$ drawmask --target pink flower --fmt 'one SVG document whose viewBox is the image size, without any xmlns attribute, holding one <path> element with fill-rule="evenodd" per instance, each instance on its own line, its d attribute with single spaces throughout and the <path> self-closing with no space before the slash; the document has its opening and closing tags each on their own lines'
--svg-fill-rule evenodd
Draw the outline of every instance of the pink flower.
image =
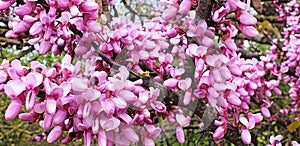
<svg viewBox="0 0 300 146">
<path fill-rule="evenodd" d="M 20 100 L 14 99 L 16 100 L 12 100 L 12 101 L 8 107 L 5 113 L 5 118 L 6 120 L 10 120 L 14 119 L 18 115 L 20 111 L 22 106 L 22 102 Z"/>
<path fill-rule="evenodd" d="M 82 79 L 77 77 L 76 77 L 72 79 L 72 90 L 73 90 L 75 94 L 79 94 L 84 92 L 87 91 L 88 87 L 86 82 Z"/>
<path fill-rule="evenodd" d="M 184 0 L 180 3 L 178 12 L 183 15 L 189 12 L 189 11 L 191 7 L 191 0 Z"/>
<path fill-rule="evenodd" d="M 8 0 L 10 1 L 5 1 L 1 0 L 0 3 L 0 11 L 8 9 L 12 4 L 13 3 L 15 2 Z"/>
<path fill-rule="evenodd" d="M 21 6 L 17 8 L 16 8 L 15 12 L 18 16 L 22 16 L 29 15 L 32 11 L 32 6 L 30 4 L 26 4 Z"/>
<path fill-rule="evenodd" d="M 241 136 L 242 140 L 245 144 L 250 144 L 251 142 L 251 135 L 248 129 L 244 129 L 246 130 L 242 130 Z"/>
<path fill-rule="evenodd" d="M 238 27 L 243 34 L 247 37 L 252 38 L 256 38 L 259 34 L 259 32 L 252 26 L 239 25 L 239 27 Z"/>
<path fill-rule="evenodd" d="M 170 79 L 165 80 L 163 85 L 167 88 L 173 88 L 177 87 L 178 80 L 174 78 L 170 78 Z"/>
<path fill-rule="evenodd" d="M 86 0 L 88 1 L 84 1 L 82 4 L 81 8 L 81 12 L 92 12 L 97 11 L 99 6 L 98 5 L 95 1 L 91 0 Z"/>
<path fill-rule="evenodd" d="M 247 12 L 243 13 L 239 18 L 239 20 L 242 24 L 247 25 L 256 25 L 257 21 L 257 19 L 252 15 Z"/>
<path fill-rule="evenodd" d="M 266 146 L 276 146 L 274 145 L 278 146 L 281 146 L 282 145 L 280 141 L 282 140 L 282 136 L 280 135 L 275 136 L 274 138 L 273 134 L 270 138 L 270 141 L 271 145 L 269 144 Z"/>
<path fill-rule="evenodd" d="M 185 141 L 185 137 L 184 132 L 182 128 L 183 127 L 177 126 L 176 129 L 176 137 L 179 143 L 183 144 Z"/>
<path fill-rule="evenodd" d="M 23 81 L 19 79 L 15 80 L 12 80 L 8 81 L 6 85 L 4 87 L 5 92 L 9 97 L 13 99 L 17 98 L 17 96 L 18 96 L 26 89 L 24 81 Z"/>
<path fill-rule="evenodd" d="M 222 127 L 224 126 L 219 126 L 215 131 L 213 135 L 213 138 L 218 140 L 219 139 L 223 138 L 226 132 L 226 130 Z"/>
<path fill-rule="evenodd" d="M 139 141 L 139 137 L 131 127 L 125 127 L 121 130 L 122 132 L 122 133 L 125 137 L 127 139 L 131 141 L 132 142 L 138 142 Z"/>
<path fill-rule="evenodd" d="M 29 31 L 30 35 L 34 35 L 32 36 L 40 34 L 43 30 L 43 25 L 40 21 L 36 21 L 38 22 L 35 22 L 32 26 Z"/>
<path fill-rule="evenodd" d="M 170 6 L 163 12 L 161 17 L 165 20 L 169 20 L 173 19 L 176 15 L 177 11 L 177 8 L 171 5 L 172 6 Z"/>
<path fill-rule="evenodd" d="M 47 142 L 51 144 L 52 143 L 56 142 L 60 137 L 61 139 L 61 137 L 63 133 L 62 127 L 58 126 L 57 126 L 53 128 L 47 137 Z"/>
<path fill-rule="evenodd" d="M 227 14 L 228 14 L 230 10 L 228 6 L 226 4 L 226 7 L 223 6 L 218 9 L 213 13 L 212 20 L 216 22 L 220 22 L 223 17 Z"/>
<path fill-rule="evenodd" d="M 0 84 L 4 83 L 6 81 L 8 76 L 6 72 L 2 70 L 0 70 Z"/>
</svg>

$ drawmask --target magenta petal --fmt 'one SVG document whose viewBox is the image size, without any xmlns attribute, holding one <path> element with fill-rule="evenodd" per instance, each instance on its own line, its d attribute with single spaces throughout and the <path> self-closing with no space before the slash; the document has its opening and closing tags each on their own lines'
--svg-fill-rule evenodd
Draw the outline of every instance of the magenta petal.
<svg viewBox="0 0 300 146">
<path fill-rule="evenodd" d="M 237 75 L 238 76 L 242 74 L 242 70 L 235 64 L 231 64 L 230 66 L 229 64 L 229 68 L 230 72 L 234 75 Z"/>
<path fill-rule="evenodd" d="M 86 83 L 85 81 L 84 83 L 84 80 L 80 78 L 73 78 L 72 83 L 72 90 L 77 94 L 82 93 L 86 91 L 88 87 Z"/>
<path fill-rule="evenodd" d="M 19 80 L 12 80 L 8 81 L 8 82 L 4 87 L 5 92 L 9 97 L 14 98 L 21 94 L 26 88 L 24 82 L 22 80 L 18 79 Z"/>
<path fill-rule="evenodd" d="M 61 109 L 59 109 L 55 114 L 53 118 L 53 124 L 56 125 L 61 125 L 59 124 L 63 123 L 67 116 L 67 112 L 65 110 Z"/>
<path fill-rule="evenodd" d="M 173 19 L 176 15 L 177 11 L 177 8 L 173 6 L 170 6 L 163 12 L 161 17 L 165 20 L 169 20 Z"/>
<path fill-rule="evenodd" d="M 256 29 L 255 27 L 251 26 L 242 26 L 240 27 L 239 27 L 244 35 L 247 37 L 252 38 L 256 38 L 259 34 L 259 33 Z"/>
<path fill-rule="evenodd" d="M 92 140 L 92 132 L 90 131 L 86 131 L 88 130 L 84 131 L 84 145 L 87 146 L 91 146 Z"/>
<path fill-rule="evenodd" d="M 47 114 L 46 115 L 43 122 L 42 126 L 45 130 L 49 130 L 52 124 L 53 119 L 53 115 Z"/>
<path fill-rule="evenodd" d="M 63 0 L 59 1 L 56 2 L 58 2 L 58 6 L 61 8 L 66 9 L 64 8 L 68 8 L 69 4 L 69 0 Z"/>
<path fill-rule="evenodd" d="M 251 135 L 248 129 L 244 129 L 246 130 L 242 130 L 241 136 L 242 140 L 245 144 L 250 144 L 251 142 Z"/>
<path fill-rule="evenodd" d="M 239 120 L 243 125 L 247 126 L 248 124 L 248 120 L 244 117 L 240 117 Z"/>
<path fill-rule="evenodd" d="M 145 137 L 144 139 L 144 143 L 148 145 L 146 146 L 155 146 L 155 144 L 154 140 L 148 137 Z"/>
<path fill-rule="evenodd" d="M 180 3 L 178 12 L 183 15 L 187 14 L 189 11 L 191 7 L 191 0 L 184 0 Z"/>
<path fill-rule="evenodd" d="M 225 66 L 221 66 L 219 69 L 220 73 L 223 73 L 220 75 L 223 75 L 221 76 L 227 80 L 231 79 L 232 77 L 230 70 Z"/>
<path fill-rule="evenodd" d="M 257 19 L 252 15 L 247 12 L 243 13 L 239 18 L 240 22 L 245 25 L 256 25 L 257 21 Z"/>
<path fill-rule="evenodd" d="M 100 126 L 100 123 L 98 118 L 95 118 L 92 125 L 92 130 L 93 134 L 97 134 Z"/>
<path fill-rule="evenodd" d="M 225 129 L 221 126 L 219 126 L 215 131 L 213 135 L 213 138 L 218 140 L 219 139 L 223 138 L 225 134 Z"/>
<path fill-rule="evenodd" d="M 30 4 L 26 4 L 21 6 L 17 8 L 16 7 L 15 13 L 19 16 L 23 16 L 28 15 L 32 12 L 32 8 Z"/>
<path fill-rule="evenodd" d="M 44 54 L 48 53 L 52 46 L 49 41 L 42 40 L 39 47 L 39 53 L 43 55 L 46 55 Z"/>
<path fill-rule="evenodd" d="M 160 113 L 165 113 L 167 108 L 166 105 L 165 106 L 162 102 L 156 101 L 155 104 L 155 110 Z"/>
<path fill-rule="evenodd" d="M 119 113 L 120 118 L 124 121 L 125 121 L 125 123 L 129 124 L 132 120 L 132 119 L 129 115 L 125 113 L 121 113 L 120 115 Z"/>
<path fill-rule="evenodd" d="M 3 1 L 1 0 L 0 3 L 0 11 L 8 9 L 11 5 L 11 2 L 9 1 Z"/>
<path fill-rule="evenodd" d="M 43 113 L 45 110 L 45 103 L 43 102 L 39 103 L 36 103 L 34 106 L 34 112 L 42 114 L 40 113 Z"/>
<path fill-rule="evenodd" d="M 59 126 L 57 126 L 53 128 L 47 137 L 47 142 L 51 144 L 52 143 L 56 142 L 60 137 L 61 139 L 61 137 L 63 133 L 63 131 L 61 127 Z"/>
<path fill-rule="evenodd" d="M 133 92 L 127 90 L 123 90 L 119 92 L 119 96 L 125 100 L 125 101 L 129 102 L 133 102 L 137 100 L 137 98 L 134 94 Z"/>
<path fill-rule="evenodd" d="M 248 84 L 249 88 L 254 90 L 258 88 L 257 84 L 253 82 L 250 81 Z"/>
<path fill-rule="evenodd" d="M 6 120 L 10 120 L 14 119 L 18 115 L 20 111 L 22 106 L 22 102 L 19 100 L 12 100 L 12 101 L 8 107 L 5 113 L 5 118 Z"/>
<path fill-rule="evenodd" d="M 204 35 L 207 30 L 207 24 L 205 20 L 202 20 L 198 22 L 197 29 L 196 30 L 197 36 L 201 36 L 200 37 L 204 36 Z"/>
<path fill-rule="evenodd" d="M 15 39 L 19 37 L 13 30 L 8 30 L 5 35 L 5 37 L 10 38 L 15 38 Z"/>
<path fill-rule="evenodd" d="M 260 123 L 263 119 L 263 117 L 261 113 L 258 113 L 250 115 L 252 116 L 251 119 L 252 117 L 255 121 L 255 123 Z M 248 116 L 249 117 L 250 117 L 249 113 Z"/>
<path fill-rule="evenodd" d="M 82 4 L 82 8 L 81 6 L 82 10 L 82 12 L 93 12 L 97 11 L 99 6 L 98 5 L 97 3 L 94 2 L 96 1 L 88 0 L 86 2 L 85 0 Z"/>
<path fill-rule="evenodd" d="M 185 118 L 183 114 L 181 114 L 177 113 L 176 116 L 176 120 L 181 127 L 185 127 L 189 125 L 190 121 L 190 117 Z"/>
<path fill-rule="evenodd" d="M 228 39 L 224 41 L 225 46 L 231 50 L 233 52 L 235 52 L 237 49 L 237 47 L 233 39 Z"/>
<path fill-rule="evenodd" d="M 202 41 L 201 39 L 201 44 L 202 42 L 203 46 L 207 47 L 211 47 L 215 44 L 214 43 L 213 39 L 210 38 L 206 36 L 203 36 Z"/>
<path fill-rule="evenodd" d="M 269 118 L 271 115 L 269 110 L 267 109 L 269 108 L 263 107 L 261 109 L 262 114 L 266 117 Z"/>
<path fill-rule="evenodd" d="M 33 115 L 32 113 L 22 113 L 19 115 L 19 119 L 21 119 L 23 121 L 30 122 L 34 122 L 36 119 Z"/>
<path fill-rule="evenodd" d="M 20 22 L 16 24 L 13 28 L 13 31 L 16 33 L 20 33 L 24 32 L 29 29 L 30 26 L 28 25 L 30 24 L 24 21 L 20 21 Z"/>
<path fill-rule="evenodd" d="M 222 77 L 220 71 L 218 69 L 214 69 L 212 72 L 213 78 L 214 76 L 214 81 L 218 82 L 222 82 Z"/>
<path fill-rule="evenodd" d="M 106 146 L 107 144 L 107 137 L 105 132 L 104 131 L 100 131 L 100 133 L 99 131 L 97 136 L 98 140 L 98 145 L 101 146 Z"/>
<path fill-rule="evenodd" d="M 179 143 L 183 144 L 185 141 L 185 137 L 184 132 L 182 128 L 183 127 L 178 126 L 177 128 L 176 126 L 176 137 Z"/>
<path fill-rule="evenodd" d="M 190 92 L 186 92 L 184 96 L 184 97 L 183 101 L 184 105 L 188 105 L 190 103 L 191 99 L 191 97 L 192 93 Z"/>
<path fill-rule="evenodd" d="M 178 83 L 178 87 L 183 90 L 187 90 L 191 85 L 192 81 L 191 78 L 187 78 L 184 80 L 180 80 Z"/>
<path fill-rule="evenodd" d="M 85 118 L 89 116 L 91 111 L 91 107 L 92 109 L 91 104 L 92 103 L 88 102 L 84 104 L 83 113 L 83 117 Z"/>
<path fill-rule="evenodd" d="M 233 105 L 240 106 L 242 102 L 238 96 L 236 92 L 231 92 L 227 98 L 228 103 L 232 104 Z"/>
<path fill-rule="evenodd" d="M 110 115 L 110 114 L 114 114 L 115 110 L 115 105 L 113 101 L 111 100 L 106 100 L 105 102 L 101 102 L 102 107 L 103 107 L 105 112 Z"/>
<path fill-rule="evenodd" d="M 11 68 L 11 67 L 7 69 L 7 72 L 10 78 L 14 80 L 16 80 L 20 78 L 20 77 L 17 73 L 17 69 L 15 68 Z"/>
<path fill-rule="evenodd" d="M 170 78 L 170 79 L 165 80 L 163 84 L 166 88 L 173 88 L 177 87 L 178 80 L 174 78 Z"/>
<path fill-rule="evenodd" d="M 132 142 L 138 142 L 139 141 L 139 137 L 134 130 L 130 127 L 126 127 L 122 129 L 122 133 L 127 136 L 126 137 L 124 137 Z"/>
<path fill-rule="evenodd" d="M 26 106 L 26 110 L 32 110 L 34 106 L 36 97 L 36 92 L 33 90 L 31 90 L 27 93 L 25 105 Z"/>
<path fill-rule="evenodd" d="M 121 108 L 119 109 L 123 109 L 126 108 L 127 104 L 127 103 L 124 99 L 120 98 L 114 98 L 112 99 L 116 107 Z"/>
<path fill-rule="evenodd" d="M 34 35 L 32 36 L 40 34 L 43 30 L 43 25 L 40 21 L 36 21 L 38 22 L 35 22 L 32 26 L 29 31 L 30 35 Z"/>
<path fill-rule="evenodd" d="M 8 76 L 5 71 L 1 70 L 0 71 L 0 84 L 4 83 L 7 79 Z"/>
<path fill-rule="evenodd" d="M 46 107 L 47 113 L 51 114 L 52 116 L 56 111 L 56 104 L 57 106 L 56 101 L 55 99 L 47 99 L 46 102 Z"/>
<path fill-rule="evenodd" d="M 38 86 L 42 83 L 43 79 L 43 75 L 42 75 L 39 73 L 34 73 L 32 72 L 28 74 L 27 75 L 25 79 L 26 87 L 30 89 L 32 89 Z"/>
</svg>

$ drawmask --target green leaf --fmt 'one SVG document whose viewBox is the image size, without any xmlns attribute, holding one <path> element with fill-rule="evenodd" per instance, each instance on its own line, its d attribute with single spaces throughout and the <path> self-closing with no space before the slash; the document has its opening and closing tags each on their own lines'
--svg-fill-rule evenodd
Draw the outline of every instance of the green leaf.
<svg viewBox="0 0 300 146">
<path fill-rule="evenodd" d="M 300 121 L 295 121 L 291 123 L 288 127 L 288 131 L 291 132 L 295 132 L 296 130 L 300 125 Z"/>
</svg>

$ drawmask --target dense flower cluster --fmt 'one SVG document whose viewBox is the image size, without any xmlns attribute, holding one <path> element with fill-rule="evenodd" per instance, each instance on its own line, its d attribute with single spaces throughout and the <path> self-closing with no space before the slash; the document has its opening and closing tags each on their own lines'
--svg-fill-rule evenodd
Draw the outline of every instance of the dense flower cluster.
<svg viewBox="0 0 300 146">
<path fill-rule="evenodd" d="M 61 143 L 67 143 L 71 141 L 75 138 L 80 138 L 84 135 L 86 145 L 90 145 L 92 136 L 96 135 L 98 138 L 99 145 L 103 145 L 115 143 L 128 145 L 131 142 L 138 142 L 139 138 L 130 125 L 141 125 L 143 132 L 143 138 L 145 142 L 154 144 L 153 138 L 157 137 L 160 133 L 160 129 L 153 126 L 156 121 L 150 112 L 166 113 L 166 109 L 162 103 L 156 100 L 159 94 L 159 90 L 152 88 L 148 91 L 140 87 L 142 80 L 138 80 L 134 82 L 127 80 L 129 73 L 125 67 L 121 67 L 116 75 L 110 77 L 103 71 L 94 71 L 89 80 L 76 76 L 80 70 L 80 63 L 75 66 L 71 64 L 71 57 L 66 55 L 61 64 L 55 64 L 52 68 L 48 68 L 37 62 L 32 62 L 30 68 L 23 67 L 17 59 L 10 63 L 5 60 L 1 65 L 1 89 L 10 97 L 12 101 L 5 114 L 5 119 L 10 120 L 18 116 L 22 121 L 33 122 L 38 122 L 43 129 L 52 131 L 47 135 L 47 140 L 50 144 L 56 141 L 62 136 L 63 131 L 68 131 L 68 136 Z M 176 118 L 180 125 L 184 126 L 188 122 L 182 114 L 178 112 Z M 24 104 L 28 113 L 20 113 L 22 105 Z"/>
<path fill-rule="evenodd" d="M 176 1 L 161 0 L 162 6 L 156 17 L 143 23 L 133 22 L 124 17 L 113 18 L 109 25 L 101 25 L 96 23 L 98 7 L 97 3 L 92 0 L 54 1 L 27 1 L 13 11 L 18 16 L 8 25 L 11 30 L 7 32 L 6 37 L 18 38 L 22 33 L 28 32 L 33 38 L 28 41 L 42 54 L 52 51 L 55 55 L 64 51 L 68 53 L 60 63 L 55 63 L 52 68 L 48 68 L 36 61 L 32 62 L 30 67 L 22 66 L 19 60 L 8 61 L 4 59 L 0 68 L 0 90 L 5 92 L 11 98 L 11 102 L 5 114 L 6 120 L 12 120 L 18 116 L 21 120 L 29 122 L 38 122 L 41 127 L 49 132 L 31 139 L 38 141 L 46 137 L 49 143 L 53 143 L 62 137 L 64 130 L 69 134 L 61 142 L 65 144 L 75 139 L 84 138 L 86 145 L 91 145 L 93 136 L 97 137 L 99 145 L 129 145 L 140 141 L 148 145 L 154 145 L 154 139 L 160 135 L 161 129 L 156 126 L 160 117 L 175 125 L 177 141 L 183 144 L 185 140 L 183 128 L 189 126 L 191 119 L 190 115 L 186 114 L 181 106 L 187 107 L 197 100 L 203 101 L 220 115 L 214 121 L 216 128 L 212 137 L 217 140 L 222 138 L 226 135 L 228 124 L 240 130 L 242 141 L 246 144 L 251 144 L 251 137 L 250 130 L 263 120 L 263 116 L 267 118 L 272 117 L 269 109 L 273 103 L 270 98 L 273 92 L 278 95 L 282 94 L 278 87 L 282 78 L 282 74 L 287 72 L 290 68 L 295 68 L 297 77 L 299 74 L 297 50 L 298 28 L 296 21 L 300 6 L 291 2 L 291 9 L 296 12 L 284 17 L 290 22 L 285 32 L 286 39 L 284 53 L 289 59 L 284 62 L 279 71 L 277 64 L 271 60 L 277 59 L 276 48 L 272 46 L 269 56 L 249 59 L 241 58 L 241 54 L 237 54 L 237 46 L 233 39 L 239 31 L 249 38 L 254 38 L 259 35 L 254 26 L 257 21 L 255 17 L 249 13 L 250 1 L 230 0 L 225 1 L 222 6 L 215 7 L 211 18 L 215 22 L 216 27 L 211 27 L 203 20 L 195 22 L 195 12 L 190 10 L 195 8 L 195 1 L 188 0 Z M 183 106 L 164 101 L 166 94 L 161 92 L 163 88 L 176 92 L 182 92 Z M 298 105 L 298 79 L 287 75 L 284 80 L 291 82 L 290 96 L 295 100 L 294 105 Z M 8 10 L 16 1 L 0 1 L 0 10 Z M 150 78 L 162 86 L 155 88 L 145 86 L 145 81 Z M 250 112 L 250 102 L 255 102 L 261 107 L 260 111 L 255 113 Z M 85 63 L 78 62 L 74 65 L 70 63 L 75 55 L 86 60 Z M 236 13 L 236 23 L 228 19 L 227 14 Z M 281 137 L 270 137 L 272 146 L 280 141 Z M 278 76 L 277 80 L 264 78 L 270 75 Z M 19 113 L 24 104 L 27 113 Z M 223 32 L 220 36 L 216 36 L 215 31 Z M 146 71 L 150 72 L 148 76 L 141 76 Z M 222 41 L 216 42 L 216 37 L 221 37 Z M 188 58 L 193 61 L 187 63 Z M 190 70 L 191 64 L 194 70 Z M 266 69 L 271 70 L 267 74 Z"/>
<path fill-rule="evenodd" d="M 77 44 L 81 34 L 87 31 L 87 26 L 96 21 L 98 17 L 98 4 L 93 0 L 87 0 L 83 1 L 79 0 L 75 0 L 69 1 L 70 0 L 61 1 L 57 0 L 35 1 L 26 0 L 23 5 L 21 4 L 13 10 L 17 17 L 13 17 L 9 24 L 10 30 L 6 33 L 6 37 L 11 38 L 18 38 L 24 36 L 24 33 L 28 32 L 33 37 L 28 41 L 30 45 L 34 45 L 35 49 L 39 51 L 40 54 L 45 54 L 51 50 L 54 54 L 58 54 L 64 51 L 70 54 L 72 53 Z M 0 10 L 7 10 L 12 5 L 16 5 L 16 1 L 1 1 L 0 6 Z"/>
<path fill-rule="evenodd" d="M 289 75 L 284 77 L 285 82 L 289 82 L 290 89 L 289 92 L 290 97 L 294 100 L 292 104 L 297 108 L 300 104 L 299 96 L 300 84 L 299 76 L 300 76 L 299 60 L 300 62 L 299 47 L 300 46 L 299 41 L 300 36 L 299 33 L 299 16 L 300 12 L 299 9 L 299 5 L 296 1 L 292 1 L 287 4 L 289 7 L 286 9 L 282 6 L 277 5 L 279 12 L 283 15 L 279 18 L 286 20 L 286 23 L 284 31 L 282 33 L 284 37 L 281 41 L 284 43 L 281 54 L 279 54 L 275 57 L 279 57 L 279 55 L 282 55 L 285 57 L 285 61 L 281 63 L 280 69 L 281 73 L 294 72 L 293 75 Z M 274 51 L 277 49 L 275 45 L 274 47 Z"/>
</svg>

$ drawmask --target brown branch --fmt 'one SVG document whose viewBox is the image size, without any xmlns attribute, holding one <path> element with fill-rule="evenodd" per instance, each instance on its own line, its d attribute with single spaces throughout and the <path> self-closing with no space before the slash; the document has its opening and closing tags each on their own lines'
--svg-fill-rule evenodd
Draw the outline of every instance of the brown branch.
<svg viewBox="0 0 300 146">
<path fill-rule="evenodd" d="M 72 23 L 69 27 L 70 30 L 75 34 L 79 35 L 81 38 L 83 35 L 83 33 L 75 27 L 77 26 L 73 24 Z"/>
<path fill-rule="evenodd" d="M 196 9 L 196 14 L 195 21 L 197 22 L 196 24 L 201 20 L 205 20 L 208 24 L 210 27 L 213 22 L 211 18 L 211 14 L 213 7 L 213 1 L 215 0 L 199 0 L 198 5 Z"/>
<path fill-rule="evenodd" d="M 255 59 L 260 60 L 260 55 L 256 53 L 248 51 L 248 50 L 243 49 L 239 49 L 238 48 L 237 53 L 241 53 L 242 54 L 241 57 L 246 59 L 257 58 Z"/>
<path fill-rule="evenodd" d="M 123 5 L 124 3 L 125 8 L 129 10 L 129 12 L 131 12 L 133 14 L 138 16 L 141 22 L 143 22 L 142 18 L 141 17 L 153 18 L 155 15 L 143 14 L 141 14 L 134 10 L 127 4 L 126 0 L 122 0 Z"/>
<path fill-rule="evenodd" d="M 15 59 L 19 59 L 24 56 L 28 54 L 29 53 L 34 50 L 34 48 L 32 45 L 29 49 L 25 50 L 24 50 L 21 52 L 16 56 L 13 56 L 6 59 L 10 61 L 11 61 Z"/>
</svg>

